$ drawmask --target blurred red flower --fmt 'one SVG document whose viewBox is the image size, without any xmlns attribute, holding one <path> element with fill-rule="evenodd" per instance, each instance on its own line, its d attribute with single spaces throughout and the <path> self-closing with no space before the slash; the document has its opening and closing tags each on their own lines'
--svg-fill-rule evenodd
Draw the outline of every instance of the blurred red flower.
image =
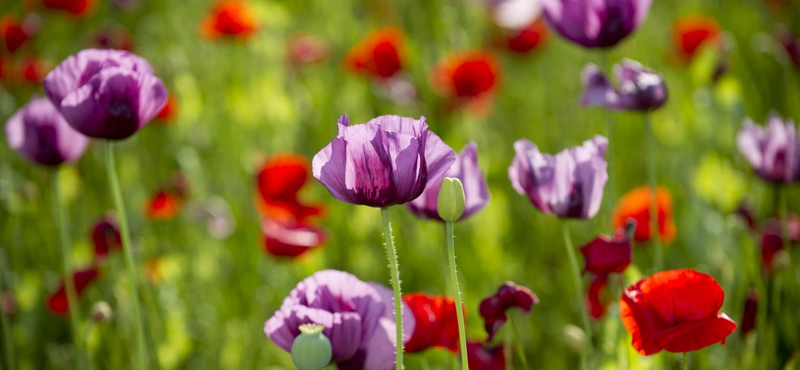
<svg viewBox="0 0 800 370">
<path fill-rule="evenodd" d="M 309 217 L 321 214 L 323 210 L 322 205 L 308 205 L 298 200 L 298 194 L 308 181 L 309 171 L 308 159 L 294 154 L 281 154 L 269 159 L 262 167 L 257 176 L 257 185 L 260 197 L 257 197 L 257 204 L 262 213 L 269 215 L 274 218 L 284 218 L 293 219 L 299 222 L 303 222 Z"/>
<path fill-rule="evenodd" d="M 778 32 L 776 37 L 780 44 L 781 44 L 790 60 L 796 68 L 800 68 L 800 38 L 791 33 L 788 29 L 782 28 Z"/>
<path fill-rule="evenodd" d="M 430 348 L 442 348 L 447 349 L 454 353 L 459 353 L 459 338 L 456 305 L 453 298 L 442 296 L 433 296 L 422 293 L 412 293 L 403 296 L 403 300 L 408 306 L 412 312 L 416 321 L 414 332 L 405 347 L 406 352 L 410 353 L 423 351 Z"/>
<path fill-rule="evenodd" d="M 33 56 L 29 56 L 22 60 L 20 63 L 18 71 L 21 81 L 30 84 L 41 84 L 48 72 L 48 68 L 45 62 L 40 58 Z"/>
<path fill-rule="evenodd" d="M 651 235 L 650 210 L 652 199 L 652 192 L 648 186 L 643 186 L 631 190 L 620 199 L 612 215 L 612 226 L 616 229 L 623 228 L 628 220 L 635 220 L 637 225 L 633 240 L 642 242 L 647 241 Z M 656 191 L 656 201 L 658 208 L 657 212 L 659 233 L 662 241 L 668 243 L 674 240 L 676 236 L 676 226 L 672 216 L 672 199 L 668 189 L 659 186 Z"/>
<path fill-rule="evenodd" d="M 490 93 L 497 87 L 500 77 L 499 64 L 491 54 L 481 51 L 477 51 L 451 55 L 435 65 L 432 79 L 435 86 L 439 91 L 449 97 L 459 99 L 478 98 Z"/>
<path fill-rule="evenodd" d="M 620 300 L 620 313 L 624 326 L 633 338 L 632 345 L 641 355 L 651 355 L 664 350 L 671 352 L 687 352 L 697 350 L 719 342 L 724 343 L 726 337 L 734 331 L 737 324 L 723 313 L 718 313 L 724 299 L 724 291 L 710 275 L 687 269 L 660 272 L 645 278 L 625 289 Z"/>
<path fill-rule="evenodd" d="M 495 347 L 488 347 L 486 344 L 477 342 L 468 342 L 467 347 L 469 367 L 470 370 L 505 370 L 506 368 L 504 351 L 502 345 Z"/>
<path fill-rule="evenodd" d="M 96 8 L 97 2 L 96 0 L 43 0 L 43 3 L 47 8 L 61 10 L 77 15 L 88 15 Z"/>
<path fill-rule="evenodd" d="M 9 14 L 0 19 L 0 34 L 3 38 L 3 42 L 7 51 L 12 54 L 20 48 L 30 39 L 35 35 L 38 30 L 38 21 L 35 16 L 30 16 L 23 21 L 19 21 L 15 16 Z"/>
<path fill-rule="evenodd" d="M 607 302 L 602 299 L 602 295 L 604 292 L 607 285 L 608 277 L 607 275 L 596 275 L 592 280 L 587 291 L 587 303 L 591 317 L 598 319 L 602 318 L 605 313 Z"/>
<path fill-rule="evenodd" d="M 533 306 L 539 303 L 538 297 L 529 289 L 509 281 L 502 284 L 494 295 L 488 297 L 481 302 L 479 307 L 480 315 L 484 320 L 485 328 L 488 334 L 488 340 L 491 341 L 496 333 L 508 319 L 506 313 L 508 309 L 516 307 L 526 313 L 530 313 Z"/>
<path fill-rule="evenodd" d="M 268 216 L 263 219 L 263 224 L 262 224 L 264 235 L 265 250 L 274 257 L 289 257 L 293 258 L 304 254 L 310 250 L 325 244 L 326 236 L 323 230 L 312 225 L 288 219 L 275 219 Z"/>
<path fill-rule="evenodd" d="M 167 102 L 161 110 L 156 117 L 159 121 L 163 123 L 168 124 L 172 123 L 176 121 L 178 117 L 178 103 L 173 92 L 169 90 Z"/>
<path fill-rule="evenodd" d="M 90 235 L 94 246 L 95 256 L 102 259 L 112 251 L 117 251 L 121 250 L 121 237 L 117 220 L 113 214 L 109 213 L 95 222 Z"/>
<path fill-rule="evenodd" d="M 222 0 L 215 3 L 207 17 L 202 21 L 200 26 L 202 34 L 208 39 L 213 40 L 219 39 L 225 37 L 232 38 L 247 39 L 254 35 L 257 28 L 255 18 L 248 3 L 241 0 Z"/>
<path fill-rule="evenodd" d="M 92 38 L 92 43 L 100 48 L 133 51 L 135 47 L 135 39 L 128 31 L 121 27 L 117 28 L 103 28 L 97 31 Z"/>
<path fill-rule="evenodd" d="M 174 218 L 180 211 L 188 192 L 188 185 L 185 177 L 181 174 L 176 174 L 169 185 L 159 189 L 151 195 L 145 203 L 144 208 L 145 217 L 151 220 L 166 220 Z"/>
<path fill-rule="evenodd" d="M 702 15 L 689 15 L 681 18 L 676 21 L 673 26 L 673 40 L 676 53 L 680 61 L 687 61 L 691 59 L 704 43 L 715 43 L 719 46 L 721 45 L 719 36 L 721 31 L 717 22 L 712 18 Z"/>
<path fill-rule="evenodd" d="M 351 71 L 372 77 L 383 78 L 388 78 L 393 76 L 403 68 L 404 60 L 405 41 L 402 33 L 398 28 L 392 27 L 388 27 L 383 29 L 371 32 L 362 40 L 348 51 L 345 57 L 345 63 L 347 68 Z"/>
<path fill-rule="evenodd" d="M 65 283 L 62 280 L 57 291 L 48 298 L 48 307 L 53 313 L 61 315 L 66 314 L 69 310 L 69 306 L 67 298 Z M 82 294 L 89 284 L 99 276 L 99 271 L 95 268 L 89 268 L 89 269 L 78 271 L 73 274 L 73 282 L 76 293 L 78 300 Z"/>
<path fill-rule="evenodd" d="M 741 323 L 740 332 L 742 336 L 746 335 L 750 332 L 755 329 L 756 325 L 756 319 L 758 304 L 758 298 L 756 290 L 750 290 L 745 301 L 744 306 Z"/>
<path fill-rule="evenodd" d="M 329 57 L 330 51 L 328 44 L 315 36 L 303 34 L 296 34 L 289 37 L 287 41 L 287 54 L 290 64 L 296 68 L 320 63 Z"/>
<path fill-rule="evenodd" d="M 761 250 L 762 262 L 767 272 L 772 273 L 775 267 L 775 258 L 778 253 L 784 249 L 783 226 L 783 221 L 778 218 L 772 218 L 766 221 L 763 232 L 761 242 Z M 796 244 L 800 239 L 800 220 L 794 214 L 790 214 L 788 220 L 788 228 L 789 244 Z"/>
<path fill-rule="evenodd" d="M 542 20 L 537 20 L 537 21 L 507 37 L 507 47 L 510 51 L 522 54 L 526 54 L 536 49 L 545 43 L 548 37 L 547 28 Z"/>
<path fill-rule="evenodd" d="M 586 259 L 584 270 L 599 275 L 607 275 L 611 273 L 622 273 L 630 264 L 632 257 L 632 245 L 626 236 L 617 236 L 613 238 L 604 235 L 600 235 L 579 249 Z"/>
</svg>

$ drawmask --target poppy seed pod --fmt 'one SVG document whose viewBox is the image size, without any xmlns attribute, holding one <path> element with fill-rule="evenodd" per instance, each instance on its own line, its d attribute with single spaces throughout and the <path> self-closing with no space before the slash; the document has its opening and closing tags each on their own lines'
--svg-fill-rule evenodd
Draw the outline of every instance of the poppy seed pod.
<svg viewBox="0 0 800 370">
<path fill-rule="evenodd" d="M 459 179 L 447 177 L 443 181 L 440 190 L 437 203 L 439 216 L 446 222 L 454 222 L 458 220 L 464 212 L 465 206 L 465 195 L 463 185 Z"/>
<path fill-rule="evenodd" d="M 318 324 L 305 324 L 299 326 L 300 334 L 294 341 L 291 348 L 292 359 L 295 365 L 301 370 L 320 370 L 328 366 L 332 358 L 332 348 L 330 340 L 321 332 L 326 328 Z"/>
</svg>

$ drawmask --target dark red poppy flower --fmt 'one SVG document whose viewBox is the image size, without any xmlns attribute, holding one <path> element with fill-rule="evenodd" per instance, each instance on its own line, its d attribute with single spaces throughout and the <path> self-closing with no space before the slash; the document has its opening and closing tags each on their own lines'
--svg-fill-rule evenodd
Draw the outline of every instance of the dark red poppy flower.
<svg viewBox="0 0 800 370">
<path fill-rule="evenodd" d="M 177 120 L 178 114 L 178 104 L 177 100 L 171 90 L 168 95 L 168 99 L 167 102 L 161 110 L 156 117 L 160 121 L 167 124 L 172 123 Z"/>
<path fill-rule="evenodd" d="M 209 14 L 201 23 L 201 32 L 207 39 L 214 40 L 222 38 L 230 38 L 247 39 L 254 35 L 257 28 L 255 19 L 248 3 L 241 0 L 220 0 L 212 8 Z"/>
<path fill-rule="evenodd" d="M 740 330 L 741 335 L 746 335 L 750 332 L 755 329 L 756 323 L 757 308 L 758 304 L 758 298 L 756 290 L 750 290 L 745 301 Z"/>
<path fill-rule="evenodd" d="M 761 250 L 762 262 L 767 272 L 770 273 L 775 269 L 775 258 L 778 253 L 784 249 L 783 226 L 782 220 L 778 218 L 771 218 L 765 224 L 761 242 Z M 796 244 L 800 239 L 800 220 L 794 215 L 790 213 L 788 221 L 789 244 Z"/>
<path fill-rule="evenodd" d="M 597 237 L 579 249 L 586 260 L 584 270 L 598 275 L 607 275 L 611 273 L 622 273 L 630 264 L 632 257 L 632 245 L 627 236 L 623 235 L 612 238 L 608 236 L 602 235 Z"/>
<path fill-rule="evenodd" d="M 30 84 L 41 84 L 48 72 L 48 68 L 45 62 L 40 58 L 33 56 L 29 56 L 21 61 L 18 70 L 19 76 L 23 82 Z"/>
<path fill-rule="evenodd" d="M 136 43 L 134 37 L 126 29 L 119 27 L 121 28 L 102 28 L 97 31 L 92 38 L 92 43 L 99 48 L 108 49 L 115 49 L 120 50 L 133 51 Z"/>
<path fill-rule="evenodd" d="M 604 316 L 608 302 L 603 300 L 602 296 L 606 289 L 608 279 L 607 275 L 594 276 L 594 277 L 589 286 L 587 293 L 587 303 L 591 317 L 598 319 L 602 318 Z"/>
<path fill-rule="evenodd" d="M 673 27 L 673 40 L 675 47 L 676 54 L 681 61 L 688 61 L 693 57 L 703 44 L 710 43 L 721 45 L 719 36 L 721 31 L 717 22 L 713 19 L 703 15 L 691 15 L 682 17 L 676 21 Z"/>
<path fill-rule="evenodd" d="M 422 293 L 413 293 L 402 296 L 404 301 L 412 311 L 416 322 L 413 334 L 406 344 L 405 350 L 410 353 L 423 351 L 430 348 L 445 348 L 456 354 L 459 350 L 459 338 L 456 306 L 453 298 L 441 296 L 432 296 Z"/>
<path fill-rule="evenodd" d="M 504 350 L 502 345 L 495 347 L 490 347 L 483 343 L 477 342 L 467 342 L 468 361 L 470 370 L 505 370 L 506 368 Z"/>
<path fill-rule="evenodd" d="M 521 54 L 526 54 L 536 49 L 545 43 L 548 36 L 547 29 L 543 21 L 537 19 L 537 21 L 507 37 L 507 47 L 510 51 Z"/>
<path fill-rule="evenodd" d="M 58 289 L 48 300 L 48 306 L 52 313 L 61 315 L 65 314 L 69 311 L 69 307 L 67 298 L 65 285 L 63 281 L 62 281 Z M 78 271 L 73 274 L 73 281 L 78 300 L 82 295 L 82 294 L 89 284 L 99 276 L 99 271 L 94 268 L 89 268 L 89 269 Z"/>
<path fill-rule="evenodd" d="M 296 68 L 320 63 L 327 59 L 330 53 L 329 45 L 322 40 L 314 36 L 305 34 L 296 34 L 289 37 L 287 41 L 287 55 L 290 64 Z"/>
<path fill-rule="evenodd" d="M 9 291 L 0 291 L 0 308 L 5 314 L 9 316 L 13 316 L 17 311 L 17 302 L 15 297 L 13 293 Z"/>
<path fill-rule="evenodd" d="M 289 257 L 293 258 L 304 254 L 310 250 L 322 246 L 325 242 L 326 236 L 323 230 L 312 225 L 307 224 L 286 219 L 277 219 L 265 217 L 262 224 L 264 235 L 265 250 L 274 257 Z"/>
<path fill-rule="evenodd" d="M 500 78 L 499 64 L 491 54 L 481 51 L 475 51 L 452 55 L 439 62 L 434 69 L 432 80 L 436 88 L 444 94 L 452 98 L 461 99 L 472 99 L 481 97 L 492 92 L 498 85 Z"/>
<path fill-rule="evenodd" d="M 519 308 L 526 313 L 530 313 L 533 306 L 539 303 L 538 297 L 529 289 L 509 281 L 504 283 L 495 294 L 483 300 L 480 305 L 479 309 L 481 317 L 484 318 L 485 328 L 489 336 L 488 340 L 491 341 L 495 334 L 507 320 L 506 311 L 514 307 Z"/>
<path fill-rule="evenodd" d="M 403 34 L 398 28 L 392 27 L 388 27 L 383 29 L 371 32 L 362 40 L 350 49 L 345 57 L 345 65 L 350 70 L 370 77 L 383 78 L 388 78 L 393 76 L 403 68 L 404 60 L 405 40 Z"/>
<path fill-rule="evenodd" d="M 0 34 L 3 38 L 3 42 L 7 51 L 12 54 L 20 48 L 38 32 L 38 17 L 31 15 L 27 16 L 24 21 L 20 21 L 14 15 L 7 15 L 0 19 Z"/>
<path fill-rule="evenodd" d="M 321 214 L 323 210 L 322 205 L 307 205 L 298 200 L 298 193 L 308 181 L 309 171 L 309 164 L 306 158 L 293 154 L 282 154 L 269 159 L 260 170 L 257 176 L 257 184 L 260 195 L 258 199 L 258 207 L 263 213 L 275 218 L 284 218 L 293 219 L 299 222 L 303 222 L 309 217 Z"/>
<path fill-rule="evenodd" d="M 671 352 L 687 352 L 696 350 L 724 341 L 735 329 L 737 324 L 723 313 L 718 313 L 724 299 L 724 292 L 716 281 L 709 275 L 688 269 L 659 272 L 643 279 L 627 288 L 620 299 L 620 313 L 624 326 L 633 338 L 632 345 L 641 355 L 651 355 L 664 350 Z"/>
<path fill-rule="evenodd" d="M 624 227 L 628 221 L 632 220 L 636 222 L 636 228 L 633 240 L 642 242 L 647 241 L 650 237 L 651 233 L 650 210 L 652 202 L 652 192 L 648 186 L 641 186 L 630 191 L 623 196 L 619 201 L 612 215 L 612 225 L 616 230 Z M 662 187 L 658 187 L 656 191 L 657 217 L 659 232 L 662 241 L 668 243 L 674 240 L 676 236 L 676 225 L 672 217 L 672 198 L 668 190 Z"/>
<path fill-rule="evenodd" d="M 97 4 L 97 0 L 43 0 L 45 7 L 52 9 L 62 10 L 70 13 L 74 15 L 84 16 L 90 14 L 95 8 Z"/>
<path fill-rule="evenodd" d="M 757 226 L 756 217 L 751 205 L 745 202 L 738 205 L 734 213 L 740 217 L 748 228 L 750 231 L 755 230 Z"/>
<path fill-rule="evenodd" d="M 117 251 L 121 250 L 121 237 L 117 220 L 113 214 L 106 214 L 94 224 L 91 233 L 91 237 L 94 247 L 96 257 L 102 258 L 109 254 L 112 251 Z"/>
</svg>

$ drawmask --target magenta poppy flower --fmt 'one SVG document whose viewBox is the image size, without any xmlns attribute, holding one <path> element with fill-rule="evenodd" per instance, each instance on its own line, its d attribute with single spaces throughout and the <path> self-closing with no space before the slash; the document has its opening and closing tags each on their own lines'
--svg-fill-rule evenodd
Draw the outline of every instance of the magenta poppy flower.
<svg viewBox="0 0 800 370">
<path fill-rule="evenodd" d="M 482 209 L 489 201 L 488 185 L 482 171 L 478 166 L 478 159 L 477 146 L 474 142 L 470 142 L 458 155 L 455 162 L 446 173 L 445 177 L 457 178 L 462 182 L 466 199 L 464 212 L 460 219 L 465 219 Z M 438 213 L 438 199 L 443 177 L 428 187 L 421 196 L 406 204 L 410 211 L 420 218 L 441 219 Z"/>
<path fill-rule="evenodd" d="M 485 327 L 488 334 L 488 341 L 491 341 L 496 333 L 508 319 L 506 313 L 508 309 L 516 307 L 526 313 L 530 313 L 533 306 L 539 303 L 538 297 L 529 289 L 509 281 L 504 283 L 495 294 L 483 300 L 480 305 L 479 309 L 481 317 L 484 319 Z"/>
<path fill-rule="evenodd" d="M 585 67 L 583 73 L 583 81 L 585 90 L 580 102 L 585 106 L 602 106 L 611 110 L 649 111 L 659 108 L 667 101 L 668 92 L 662 76 L 652 70 L 633 60 L 625 59 L 614 66 L 614 74 L 620 88 L 615 88 L 608 79 L 596 65 L 590 64 Z"/>
<path fill-rule="evenodd" d="M 781 183 L 792 183 L 800 180 L 800 138 L 797 134 L 793 120 L 783 121 L 779 115 L 772 113 L 768 119 L 768 127 L 760 127 L 754 124 L 752 120 L 748 118 L 744 120 L 744 126 L 736 137 L 739 150 L 747 159 L 758 175 L 764 180 Z"/>
<path fill-rule="evenodd" d="M 608 142 L 606 138 L 598 135 L 579 146 L 568 148 L 555 155 L 542 154 L 536 145 L 526 139 L 519 140 L 514 144 L 516 155 L 508 171 L 513 187 L 519 194 L 528 196 L 535 206 L 544 212 L 562 218 L 573 218 L 586 219 L 591 218 L 599 211 L 605 184 L 608 178 L 606 162 L 604 158 Z"/>
<path fill-rule="evenodd" d="M 160 79 L 153 74 L 153 69 L 144 59 L 126 51 L 112 50 L 87 49 L 69 57 L 47 75 L 44 81 L 44 87 L 50 101 L 58 108 L 72 127 L 87 136 L 112 140 L 121 140 L 129 137 L 157 115 L 167 101 L 167 91 Z"/>
<path fill-rule="evenodd" d="M 418 120 L 397 116 L 380 116 L 364 124 L 350 126 L 348 116 L 344 115 L 338 119 L 339 134 L 333 141 L 314 156 L 312 163 L 313 176 L 319 180 L 337 200 L 349 203 L 374 207 L 385 207 L 409 202 L 420 196 L 424 190 L 442 179 L 455 160 L 455 152 L 430 130 L 423 117 Z"/>
<path fill-rule="evenodd" d="M 66 162 L 76 161 L 84 152 L 88 143 L 89 139 L 72 128 L 53 105 L 45 98 L 34 98 L 17 112 L 6 122 L 6 136 L 9 146 L 25 158 L 29 160 L 43 165 L 56 166 Z"/>
<path fill-rule="evenodd" d="M 631 34 L 643 23 L 648 14 L 652 0 L 542 0 L 545 16 L 552 28 L 563 37 L 586 48 L 607 48 L 612 47 Z"/>
<path fill-rule="evenodd" d="M 265 323 L 264 332 L 277 346 L 286 351 L 290 351 L 294 339 L 300 334 L 299 325 L 314 323 L 325 327 L 323 332 L 332 344 L 332 360 L 340 370 L 392 370 L 395 366 L 395 334 L 396 330 L 391 290 L 379 284 L 362 281 L 349 273 L 333 270 L 320 271 L 301 281 L 284 301 L 280 309 Z M 403 311 L 404 338 L 408 339 L 414 328 L 414 316 L 404 302 Z"/>
</svg>

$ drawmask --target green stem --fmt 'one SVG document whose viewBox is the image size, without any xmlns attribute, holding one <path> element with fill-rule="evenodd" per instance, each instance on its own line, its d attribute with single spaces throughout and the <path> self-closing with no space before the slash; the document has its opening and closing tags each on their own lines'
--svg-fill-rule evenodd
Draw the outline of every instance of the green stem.
<svg viewBox="0 0 800 370">
<path fill-rule="evenodd" d="M 688 358 L 687 352 L 684 352 L 682 358 L 683 358 L 682 363 L 682 368 L 683 370 L 687 370 L 687 356 Z"/>
<path fill-rule="evenodd" d="M 580 355 L 581 369 L 586 370 L 589 368 L 588 363 L 589 352 L 591 351 L 592 330 L 586 306 L 583 302 L 583 286 L 581 272 L 571 239 L 568 222 L 564 220 L 563 227 L 563 235 L 564 243 L 570 262 L 573 274 L 573 278 L 576 292 L 581 298 L 581 313 L 584 332 L 585 333 L 584 346 L 583 350 Z"/>
<path fill-rule="evenodd" d="M 510 312 L 508 315 L 510 328 L 512 333 L 513 339 L 515 343 L 517 352 L 521 362 L 523 369 L 528 370 L 529 368 L 528 361 L 521 342 L 519 336 L 517 328 L 514 322 L 513 316 Z"/>
<path fill-rule="evenodd" d="M 454 239 L 454 222 L 446 222 L 446 235 L 449 260 L 449 264 L 451 275 L 455 290 L 455 300 L 459 334 L 459 339 L 461 351 L 462 365 L 462 370 L 469 370 L 468 356 L 466 342 L 466 333 L 460 287 L 458 280 L 455 254 Z"/>
<path fill-rule="evenodd" d="M 5 309 L 4 299 L 3 294 L 6 288 L 6 274 L 10 272 L 10 268 L 6 264 L 5 250 L 0 249 L 0 323 L 2 324 L 3 332 L 3 341 L 5 345 L 5 362 L 8 369 L 15 369 L 15 357 L 13 339 L 8 314 Z"/>
<path fill-rule="evenodd" d="M 130 238 L 129 228 L 125 210 L 115 163 L 113 143 L 107 140 L 106 151 L 106 162 L 108 178 L 116 209 L 120 227 L 121 239 L 131 287 L 131 297 L 133 312 L 135 317 L 136 357 L 136 368 L 140 370 L 146 370 L 148 361 L 141 306 L 137 287 L 138 283 L 136 264 L 134 260 Z"/>
<path fill-rule="evenodd" d="M 403 354 L 404 350 L 403 331 L 402 308 L 402 302 L 399 272 L 399 266 L 392 234 L 389 211 L 388 207 L 382 207 L 381 211 L 385 251 L 389 260 L 389 265 L 391 276 L 391 280 L 394 296 L 394 307 L 396 322 L 396 370 L 403 370 Z"/>
<path fill-rule="evenodd" d="M 648 161 L 647 172 L 648 182 L 650 189 L 650 239 L 654 247 L 654 266 L 656 272 L 663 271 L 664 257 L 658 220 L 658 207 L 657 192 L 656 169 L 656 145 L 655 136 L 649 113 L 644 113 L 643 116 L 647 140 L 647 153 Z"/>
<path fill-rule="evenodd" d="M 607 137 L 609 144 L 609 146 L 606 151 L 605 158 L 608 165 L 608 177 L 605 194 L 605 202 L 609 211 L 609 223 L 613 216 L 613 212 L 616 201 L 616 183 L 614 173 L 615 168 L 613 152 L 615 147 L 614 132 L 615 125 L 612 113 L 609 109 L 604 109 L 604 116 L 607 128 Z M 605 48 L 601 53 L 601 67 L 604 73 L 609 70 L 609 53 Z"/>
</svg>

